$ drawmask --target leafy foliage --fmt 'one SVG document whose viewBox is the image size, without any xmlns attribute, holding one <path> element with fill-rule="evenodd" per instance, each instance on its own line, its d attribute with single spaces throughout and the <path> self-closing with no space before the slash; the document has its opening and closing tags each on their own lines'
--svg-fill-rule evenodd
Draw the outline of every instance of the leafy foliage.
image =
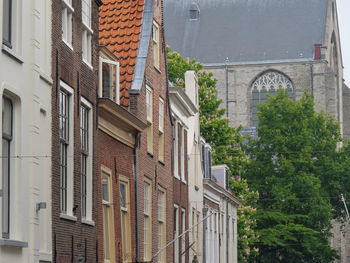
<svg viewBox="0 0 350 263">
<path fill-rule="evenodd" d="M 195 60 L 184 59 L 177 52 L 171 52 L 171 48 L 167 47 L 168 73 L 169 79 L 173 84 L 184 88 L 184 76 L 186 71 L 193 70 L 197 73 L 199 89 L 199 94 L 200 128 L 201 134 L 212 147 L 212 158 L 213 164 L 226 164 L 230 170 L 230 184 L 232 192 L 239 198 L 242 204 L 238 211 L 238 256 L 240 261 L 247 261 L 249 257 L 256 253 L 253 246 L 256 242 L 256 236 L 254 232 L 255 220 L 253 216 L 255 213 L 254 204 L 258 197 L 258 192 L 250 191 L 246 180 L 242 179 L 233 180 L 233 176 L 238 176 L 242 166 L 247 160 L 247 159 L 240 146 L 243 140 L 239 132 L 241 128 L 235 129 L 229 126 L 229 120 L 224 117 L 226 109 L 220 109 L 220 105 L 222 101 L 217 99 L 217 92 L 216 85 L 217 81 L 210 72 L 201 71 L 203 66 Z"/>
<path fill-rule="evenodd" d="M 333 262 L 337 256 L 336 251 L 331 248 L 328 241 L 331 227 L 331 219 L 341 217 L 343 212 L 339 197 L 340 193 L 345 192 L 348 181 L 345 171 L 349 162 L 349 157 L 342 151 L 337 151 L 341 138 L 339 124 L 323 113 L 315 113 L 313 98 L 307 91 L 299 101 L 290 100 L 286 91 L 280 90 L 276 96 L 267 98 L 266 103 L 259 105 L 259 124 L 257 128 L 258 138 L 250 140 L 246 149 L 250 159 L 244 170 L 244 175 L 253 189 L 259 192 L 260 198 L 257 204 L 257 213 L 256 213 L 259 255 L 257 258 L 258 262 Z"/>
</svg>

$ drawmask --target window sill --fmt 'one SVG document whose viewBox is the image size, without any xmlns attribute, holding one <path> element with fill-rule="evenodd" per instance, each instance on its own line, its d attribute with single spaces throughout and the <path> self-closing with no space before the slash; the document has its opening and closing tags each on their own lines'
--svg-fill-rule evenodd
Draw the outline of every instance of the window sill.
<svg viewBox="0 0 350 263">
<path fill-rule="evenodd" d="M 22 57 L 20 55 L 16 54 L 14 50 L 10 48 L 3 44 L 2 45 L 2 51 L 18 62 L 22 64 L 23 62 L 24 64 L 24 61 Z"/>
<path fill-rule="evenodd" d="M 24 248 L 28 247 L 28 242 L 21 241 L 17 240 L 9 239 L 0 239 L 0 246 L 8 246 L 13 247 Z"/>
<path fill-rule="evenodd" d="M 70 215 L 62 213 L 60 213 L 60 218 L 63 219 L 73 221 L 75 221 L 73 222 L 77 221 L 77 217 L 75 216 Z"/>
<path fill-rule="evenodd" d="M 147 155 L 151 157 L 151 158 L 155 158 L 154 157 L 153 153 L 151 153 L 147 151 Z"/>
<path fill-rule="evenodd" d="M 40 71 L 40 78 L 44 81 L 50 85 L 53 85 L 53 81 L 51 77 L 50 77 L 46 74 L 44 72 Z"/>
<path fill-rule="evenodd" d="M 82 60 L 85 65 L 91 70 L 93 71 L 93 66 L 83 58 Z"/>
<path fill-rule="evenodd" d="M 154 66 L 154 67 L 159 74 L 161 74 L 162 73 L 158 67 Z"/>
<path fill-rule="evenodd" d="M 160 160 L 157 161 L 163 166 L 165 166 L 165 165 L 164 161 Z"/>
<path fill-rule="evenodd" d="M 181 178 L 179 176 L 175 175 L 174 176 L 175 178 L 181 181 Z"/>
<path fill-rule="evenodd" d="M 64 40 L 62 36 L 62 41 L 72 52 L 73 50 L 73 49 L 72 45 L 68 43 L 65 39 Z"/>
<path fill-rule="evenodd" d="M 186 185 L 188 183 L 183 179 L 181 179 L 181 182 Z"/>
<path fill-rule="evenodd" d="M 83 218 L 82 218 L 81 222 L 84 224 L 92 226 L 95 226 L 95 222 L 94 221 Z"/>
</svg>

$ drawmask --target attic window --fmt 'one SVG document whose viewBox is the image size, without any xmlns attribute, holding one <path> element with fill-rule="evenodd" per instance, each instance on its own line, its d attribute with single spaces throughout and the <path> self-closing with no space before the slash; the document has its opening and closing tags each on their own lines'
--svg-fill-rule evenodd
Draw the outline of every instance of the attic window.
<svg viewBox="0 0 350 263">
<path fill-rule="evenodd" d="M 193 3 L 194 4 L 191 4 L 189 12 L 190 18 L 190 20 L 198 20 L 199 16 L 199 8 L 197 4 Z"/>
</svg>

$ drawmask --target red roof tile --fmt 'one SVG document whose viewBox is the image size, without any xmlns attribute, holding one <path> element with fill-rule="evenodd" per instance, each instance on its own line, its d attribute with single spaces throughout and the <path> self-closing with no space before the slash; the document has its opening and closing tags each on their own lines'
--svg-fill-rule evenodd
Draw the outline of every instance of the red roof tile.
<svg viewBox="0 0 350 263">
<path fill-rule="evenodd" d="M 106 46 L 117 57 L 120 64 L 120 86 L 121 90 L 120 97 L 120 102 L 123 106 L 127 107 L 129 103 L 129 96 L 128 91 L 132 84 L 133 77 L 139 45 L 141 29 L 144 4 L 144 0 L 103 0 L 103 4 L 100 8 L 99 29 L 99 40 L 100 44 Z"/>
</svg>

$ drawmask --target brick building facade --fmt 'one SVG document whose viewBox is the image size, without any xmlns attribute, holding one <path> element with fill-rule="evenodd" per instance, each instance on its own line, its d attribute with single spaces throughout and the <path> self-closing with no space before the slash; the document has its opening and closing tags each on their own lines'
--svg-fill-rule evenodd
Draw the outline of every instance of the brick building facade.
<svg viewBox="0 0 350 263">
<path fill-rule="evenodd" d="M 88 1 L 54 0 L 52 4 L 52 77 L 53 81 L 52 94 L 52 206 L 52 238 L 53 262 L 77 262 L 81 260 L 85 262 L 97 262 L 97 229 L 95 225 L 97 221 L 97 157 L 96 136 L 97 132 L 96 117 L 96 89 L 98 82 L 98 11 L 101 1 Z"/>
<path fill-rule="evenodd" d="M 130 261 L 142 260 L 149 261 L 156 255 L 160 248 L 164 246 L 173 239 L 173 188 L 172 165 L 172 126 L 168 96 L 166 57 L 163 32 L 162 1 L 141 0 L 133 1 L 105 1 L 100 11 L 100 44 L 106 46 L 116 57 L 120 67 L 119 84 L 120 104 L 138 119 L 147 124 L 147 128 L 140 133 L 138 149 L 132 153 L 130 160 L 136 158 L 133 175 L 127 168 L 127 164 L 122 161 L 130 153 L 130 149 L 123 147 L 111 153 L 122 156 L 116 167 L 125 170 L 124 179 L 128 186 L 134 185 L 134 192 L 130 190 L 125 202 L 133 206 L 135 213 L 126 219 L 130 226 L 130 240 L 121 240 L 121 246 L 128 247 L 127 255 L 124 259 Z M 160 262 L 173 262 L 173 256 L 172 245 L 153 259 Z M 103 134 L 100 139 L 103 144 L 108 142 Z M 118 195 L 125 195 L 119 188 Z M 125 211 L 120 203 L 120 211 Z M 123 217 L 120 224 L 123 226 Z M 115 199 L 122 200 L 120 196 Z M 107 146 L 101 145 L 101 149 Z"/>
</svg>

